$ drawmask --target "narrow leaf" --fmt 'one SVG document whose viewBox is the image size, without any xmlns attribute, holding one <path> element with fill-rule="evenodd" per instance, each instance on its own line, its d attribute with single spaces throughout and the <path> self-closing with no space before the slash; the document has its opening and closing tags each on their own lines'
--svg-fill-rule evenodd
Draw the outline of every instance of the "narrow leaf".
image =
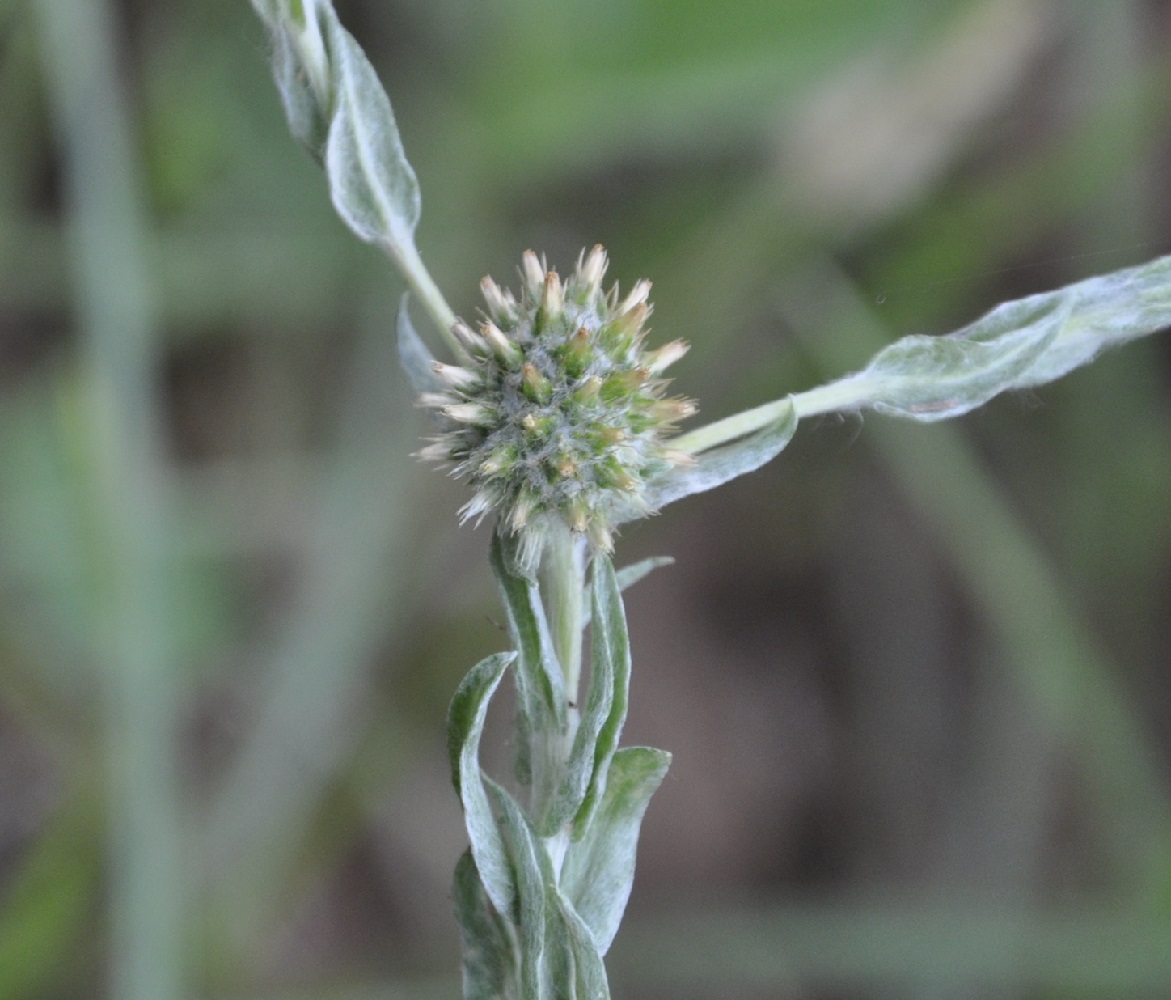
<svg viewBox="0 0 1171 1000">
<path fill-rule="evenodd" d="M 621 621 L 620 635 L 614 636 L 612 597 L 617 595 L 617 582 L 609 558 L 599 555 L 594 558 L 591 592 L 591 619 L 600 622 L 593 630 L 593 656 L 587 698 L 570 753 L 564 764 L 556 792 L 536 827 L 542 836 L 551 836 L 577 815 L 591 789 L 604 780 L 605 773 L 625 717 L 629 671 L 629 652 L 625 637 L 625 621 Z M 619 597 L 618 615 L 623 617 Z"/>
<path fill-rule="evenodd" d="M 466 1000 L 498 1000 L 518 997 L 516 943 L 509 924 L 494 908 L 485 890 L 470 851 L 465 851 L 456 866 L 453 888 L 455 914 L 461 930 L 463 995 Z"/>
<path fill-rule="evenodd" d="M 341 25 L 331 7 L 324 7 L 322 14 L 325 21 L 334 103 L 324 159 L 332 200 L 339 215 L 362 240 L 389 246 L 413 246 L 413 234 L 419 218 L 421 204 L 418 183 L 405 154 L 389 100 L 372 66 L 354 39 Z"/>
<path fill-rule="evenodd" d="M 396 323 L 398 352 L 400 364 L 414 390 L 419 393 L 434 392 L 441 391 L 442 387 L 433 370 L 434 358 L 415 329 L 409 315 L 409 293 L 404 293 L 400 303 Z"/>
<path fill-rule="evenodd" d="M 308 13 L 302 4 L 294 11 L 286 0 L 252 0 L 253 7 L 266 25 L 270 37 L 274 78 L 292 135 L 318 163 L 322 162 L 329 125 L 328 70 L 318 4 L 311 4 Z"/>
<path fill-rule="evenodd" d="M 604 793 L 581 839 L 569 845 L 561 872 L 560 887 L 591 932 L 600 956 L 606 954 L 618 929 L 633 883 L 636 849 L 640 826 L 650 797 L 662 781 L 670 762 L 670 755 L 663 751 L 648 748 L 637 747 L 618 750 L 611 761 Z"/>
<path fill-rule="evenodd" d="M 955 417 L 981 405 L 999 393 L 1016 386 L 1053 343 L 1068 315 L 1068 303 L 1050 297 L 1040 302 L 1014 302 L 1003 305 L 973 325 L 947 337 L 915 336 L 904 337 L 878 353 L 864 371 L 841 381 L 841 385 L 860 385 L 865 405 L 884 413 L 929 422 Z"/>
<path fill-rule="evenodd" d="M 1021 387 L 1035 386 L 1055 379 L 1091 361 L 1103 350 L 1171 326 L 1171 256 L 1165 256 L 1139 266 L 1091 278 L 1058 291 L 1033 298 L 1061 297 L 1069 302 L 1068 317 L 1054 341 L 1024 375 L 1019 383 Z"/>
<path fill-rule="evenodd" d="M 796 412 L 791 403 L 784 408 L 780 417 L 759 430 L 730 444 L 699 453 L 693 465 L 677 467 L 649 485 L 648 500 L 656 509 L 681 498 L 712 489 L 740 476 L 756 470 L 768 462 L 784 449 L 795 433 L 798 421 Z"/>
<path fill-rule="evenodd" d="M 655 569 L 672 565 L 675 561 L 673 557 L 661 556 L 648 558 L 622 568 L 616 571 L 616 576 L 618 587 L 623 592 L 631 586 L 640 581 L 648 575 Z"/>
<path fill-rule="evenodd" d="M 520 807 L 508 792 L 489 779 L 488 786 L 501 814 L 500 825 L 508 858 L 513 869 L 517 891 L 515 908 L 507 912 L 518 932 L 518 943 L 521 959 L 521 996 L 526 1000 L 544 1000 L 552 997 L 546 951 L 547 887 L 555 883 L 548 856 L 531 828 Z"/>
<path fill-rule="evenodd" d="M 628 635 L 622 599 L 611 562 L 606 556 L 597 555 L 593 564 L 591 603 L 592 607 L 591 638 L 592 655 L 590 697 L 598 701 L 597 717 L 591 721 L 592 730 L 587 737 L 592 746 L 592 766 L 587 773 L 588 780 L 574 822 L 574 837 L 581 837 L 596 802 L 604 790 L 611 759 L 614 755 L 627 713 L 631 661 Z M 603 688 L 610 690 L 608 698 Z M 587 726 L 583 717 L 582 729 Z"/>
<path fill-rule="evenodd" d="M 510 633 L 519 653 L 516 669 L 520 740 L 518 747 L 517 778 L 523 782 L 532 783 L 534 800 L 538 804 L 546 803 L 554 792 L 557 764 L 540 753 L 533 759 L 532 747 L 545 748 L 550 754 L 557 741 L 553 737 L 566 731 L 568 726 L 568 712 L 563 680 L 537 584 L 516 572 L 507 549 L 515 543 L 497 531 L 493 536 L 490 559 L 506 611 Z"/>
<path fill-rule="evenodd" d="M 559 891 L 554 889 L 554 896 L 550 906 L 560 925 L 560 937 L 572 960 L 572 972 L 575 995 L 578 1000 L 609 1000 L 610 996 L 606 972 L 601 954 L 591 931 L 573 907 L 570 901 Z"/>
<path fill-rule="evenodd" d="M 1088 279 L 1060 289 L 1004 303 L 966 327 L 942 337 L 908 336 L 882 350 L 863 371 L 803 396 L 838 397 L 846 401 L 840 408 L 870 407 L 885 413 L 928 423 L 961 415 L 1003 392 L 1042 385 L 1094 359 L 1102 350 L 1171 326 L 1171 257 L 1164 257 L 1140 266 Z"/>
<path fill-rule="evenodd" d="M 486 793 L 478 752 L 489 701 L 509 663 L 515 658 L 515 653 L 500 653 L 487 657 L 471 670 L 457 689 L 449 710 L 447 726 L 448 747 L 451 760 L 453 782 L 462 802 L 473 857 L 487 893 L 499 912 L 510 913 L 516 895 L 508 861 Z"/>
<path fill-rule="evenodd" d="M 546 904 L 545 953 L 543 957 L 543 971 L 545 987 L 544 997 L 548 1000 L 581 1000 L 577 987 L 573 949 L 569 930 L 561 916 L 555 884 L 546 886 Z"/>
<path fill-rule="evenodd" d="M 318 163 L 322 162 L 329 124 L 325 110 L 308 82 L 302 55 L 289 31 L 275 30 L 272 34 L 272 53 L 273 75 L 291 133 L 294 139 L 309 152 Z"/>
</svg>

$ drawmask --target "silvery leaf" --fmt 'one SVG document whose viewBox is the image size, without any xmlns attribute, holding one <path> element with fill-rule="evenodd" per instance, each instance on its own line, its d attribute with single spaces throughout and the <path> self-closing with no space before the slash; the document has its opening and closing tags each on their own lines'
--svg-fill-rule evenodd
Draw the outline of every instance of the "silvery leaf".
<svg viewBox="0 0 1171 1000">
<path fill-rule="evenodd" d="M 633 883 L 636 848 L 641 822 L 650 798 L 661 782 L 670 763 L 670 755 L 664 751 L 637 747 L 618 750 L 611 761 L 605 789 L 581 839 L 571 843 L 566 854 L 560 878 L 561 889 L 593 935 L 599 954 L 605 955 L 618 929 Z"/>
<path fill-rule="evenodd" d="M 549 923 L 554 927 L 548 937 L 555 939 L 558 947 L 567 955 L 570 961 L 563 964 L 570 966 L 563 975 L 567 987 L 572 987 L 573 992 L 565 994 L 580 1000 L 609 1000 L 610 995 L 606 973 L 602 958 L 590 929 L 577 913 L 568 899 L 556 887 L 551 887 L 551 897 L 549 907 L 551 917 Z"/>
<path fill-rule="evenodd" d="M 631 660 L 628 634 L 623 604 L 612 564 L 608 558 L 599 554 L 594 557 L 591 597 L 591 650 L 592 654 L 590 696 L 593 712 L 589 705 L 581 726 L 586 727 L 586 717 L 591 720 L 584 752 L 592 748 L 592 760 L 574 821 L 574 838 L 580 837 L 599 798 L 605 789 L 608 771 L 627 715 Z"/>
<path fill-rule="evenodd" d="M 396 324 L 398 353 L 400 364 L 414 390 L 419 393 L 436 392 L 442 391 L 442 384 L 436 376 L 433 368 L 434 358 L 416 331 L 410 318 L 408 310 L 410 295 L 406 292 L 400 301 Z"/>
<path fill-rule="evenodd" d="M 485 890 L 470 851 L 466 851 L 457 863 L 453 887 L 455 913 L 461 932 L 463 993 L 465 1000 L 518 1000 L 517 965 L 514 938 L 508 923 L 494 908 Z"/>
<path fill-rule="evenodd" d="M 419 218 L 421 203 L 418 182 L 405 154 L 388 97 L 361 48 L 328 8 L 326 29 L 332 75 L 334 104 L 324 159 L 332 200 L 339 215 L 362 240 L 389 246 L 413 246 L 413 234 Z"/>
<path fill-rule="evenodd" d="M 653 508 L 657 509 L 684 497 L 712 489 L 740 476 L 756 470 L 768 462 L 784 449 L 796 431 L 798 420 L 795 408 L 790 404 L 784 407 L 780 415 L 762 428 L 736 441 L 697 454 L 693 464 L 677 467 L 650 483 L 647 498 Z"/>
<path fill-rule="evenodd" d="M 508 792 L 490 780 L 488 786 L 501 814 L 500 827 L 508 858 L 514 871 L 517 891 L 515 908 L 507 911 L 517 931 L 521 963 L 521 996 L 526 1000 L 551 1000 L 555 995 L 551 978 L 546 945 L 547 905 L 547 887 L 553 884 L 554 878 L 548 857 L 519 806 Z"/>
<path fill-rule="evenodd" d="M 616 577 L 620 591 L 624 592 L 630 587 L 639 582 L 655 569 L 672 565 L 675 561 L 673 557 L 660 556 L 648 558 L 622 568 L 616 571 Z M 592 610 L 588 605 L 584 611 L 582 623 L 583 627 L 588 626 L 592 618 Z"/>
<path fill-rule="evenodd" d="M 1094 359 L 1102 350 L 1171 326 L 1171 257 L 1163 257 L 1139 266 L 1091 278 L 1060 289 L 1001 304 L 971 324 L 943 337 L 911 336 L 900 339 L 878 353 L 865 369 L 820 389 L 800 394 L 798 398 L 833 400 L 837 406 L 814 406 L 813 410 L 870 408 L 927 423 L 961 415 L 1003 392 L 1037 386 L 1056 379 Z"/>
<path fill-rule="evenodd" d="M 453 782 L 462 802 L 473 857 L 487 893 L 499 912 L 510 913 L 515 897 L 515 889 L 509 865 L 486 792 L 478 752 L 489 701 L 508 665 L 515 657 L 516 653 L 500 653 L 488 657 L 472 668 L 455 693 L 448 714 L 447 735 Z"/>
<path fill-rule="evenodd" d="M 597 795 L 597 787 L 605 782 L 605 772 L 616 745 L 626 713 L 630 666 L 630 659 L 624 616 L 616 577 L 610 560 L 601 554 L 594 556 L 591 592 L 591 620 L 599 623 L 592 628 L 592 663 L 587 697 L 570 753 L 564 764 L 557 790 L 537 825 L 538 832 L 545 836 L 551 836 L 578 814 L 588 796 L 591 802 Z"/>
<path fill-rule="evenodd" d="M 537 583 L 517 572 L 509 551 L 516 543 L 497 530 L 492 539 L 490 561 L 506 611 L 510 633 L 519 653 L 515 673 L 518 695 L 518 718 L 521 738 L 517 750 L 517 777 L 524 783 L 532 783 L 534 801 L 540 811 L 553 795 L 557 766 L 555 761 L 542 759 L 543 751 L 551 752 L 557 741 L 550 737 L 564 732 L 569 725 L 564 682 Z M 535 760 L 530 744 L 539 748 Z"/>
<path fill-rule="evenodd" d="M 1004 304 L 973 325 L 949 336 L 936 337 L 915 335 L 902 338 L 879 352 L 864 370 L 838 383 L 846 387 L 853 383 L 862 386 L 863 404 L 880 412 L 930 422 L 962 415 L 1007 389 L 1019 386 L 1025 375 L 1053 343 L 1068 315 L 1068 305 L 1050 298 L 1040 302 L 1016 302 Z"/>
</svg>

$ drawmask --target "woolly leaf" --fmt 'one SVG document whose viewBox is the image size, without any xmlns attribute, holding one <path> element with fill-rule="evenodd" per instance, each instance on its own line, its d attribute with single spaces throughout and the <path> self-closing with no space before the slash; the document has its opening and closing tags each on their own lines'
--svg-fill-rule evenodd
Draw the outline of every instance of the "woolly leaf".
<svg viewBox="0 0 1171 1000">
<path fill-rule="evenodd" d="M 329 126 L 330 110 L 327 61 L 320 15 L 332 16 L 332 10 L 323 10 L 315 2 L 307 9 L 300 3 L 293 4 L 286 0 L 253 0 L 253 6 L 268 28 L 272 47 L 272 61 L 274 78 L 292 135 L 318 163 L 322 163 Z"/>
<path fill-rule="evenodd" d="M 498 531 L 493 536 L 490 561 L 506 610 L 510 634 L 519 653 L 515 670 L 519 736 L 517 755 L 517 778 L 523 783 L 532 785 L 534 802 L 538 815 L 554 792 L 558 762 L 551 757 L 558 741 L 554 738 L 568 729 L 568 717 L 564 682 L 537 584 L 517 571 L 510 551 L 515 543 L 511 537 L 505 537 Z"/>
<path fill-rule="evenodd" d="M 1165 256 L 1139 266 L 1088 279 L 1057 291 L 1023 300 L 1022 306 L 1032 301 L 1060 298 L 1068 302 L 1068 315 L 1053 342 L 1023 375 L 1019 383 L 1021 387 L 1035 386 L 1058 378 L 1091 361 L 1103 350 L 1171 326 L 1171 256 Z"/>
<path fill-rule="evenodd" d="M 662 556 L 648 558 L 622 568 L 616 571 L 616 577 L 619 588 L 623 592 L 630 587 L 639 582 L 657 568 L 668 566 L 674 563 L 674 558 Z M 582 623 L 583 627 L 588 626 L 592 618 L 592 609 L 588 607 L 584 611 Z"/>
<path fill-rule="evenodd" d="M 301 56 L 289 32 L 282 31 L 273 35 L 273 49 L 272 58 L 274 79 L 279 93 L 292 136 L 300 144 L 320 163 L 328 133 L 328 121 L 320 102 L 307 83 Z"/>
<path fill-rule="evenodd" d="M 331 196 L 338 214 L 362 240 L 387 246 L 413 246 L 413 234 L 420 215 L 421 203 L 418 183 L 404 152 L 390 102 L 376 74 L 359 45 L 341 25 L 330 6 L 323 9 L 330 60 L 333 108 L 324 158 Z"/>
<path fill-rule="evenodd" d="M 329 0 L 253 0 L 254 8 L 268 26 L 272 42 L 274 75 L 292 134 L 326 170 L 331 198 L 339 215 L 360 239 L 383 246 L 398 257 L 414 255 L 413 236 L 421 210 L 420 192 L 413 169 L 407 160 L 388 96 L 360 46 L 342 26 Z"/>
<path fill-rule="evenodd" d="M 1034 387 L 1052 381 L 1093 360 L 1101 351 L 1171 325 L 1171 257 L 1164 257 L 1140 266 L 1098 276 L 1052 291 L 1001 304 L 968 326 L 942 337 L 909 336 L 880 351 L 863 371 L 798 396 L 803 412 L 866 408 L 927 423 L 962 415 L 1005 391 Z"/>
<path fill-rule="evenodd" d="M 673 557 L 665 556 L 650 557 L 633 564 L 624 567 L 616 571 L 616 578 L 619 589 L 624 591 L 647 576 L 655 569 L 672 565 L 675 561 Z"/>
<path fill-rule="evenodd" d="M 456 866 L 453 889 L 455 913 L 461 931 L 462 955 L 463 993 L 465 1000 L 498 1000 L 517 997 L 517 962 L 513 941 L 507 922 L 494 908 L 485 890 L 470 851 L 465 851 Z"/>
<path fill-rule="evenodd" d="M 521 996 L 526 1000 L 544 1000 L 556 996 L 551 979 L 546 945 L 547 887 L 555 883 L 549 859 L 516 801 L 500 786 L 489 780 L 488 786 L 501 814 L 500 826 L 508 858 L 514 871 L 517 890 L 515 908 L 507 911 L 517 931 L 521 963 Z"/>
<path fill-rule="evenodd" d="M 1053 299 L 1031 304 L 1026 301 L 1005 304 L 971 326 L 946 337 L 908 336 L 883 349 L 863 371 L 841 383 L 860 383 L 865 394 L 864 404 L 881 412 L 927 422 L 958 416 L 984 403 L 1002 391 L 1021 385 L 1023 377 L 1052 344 L 1068 314 L 1068 307 Z"/>
<path fill-rule="evenodd" d="M 626 714 L 630 661 L 623 611 L 614 570 L 608 558 L 599 554 L 594 558 L 591 593 L 591 620 L 600 623 L 593 630 L 593 657 L 587 698 L 570 754 L 563 767 L 557 791 L 537 826 L 542 836 L 551 836 L 575 816 L 589 793 L 592 801 L 598 785 L 602 784 Z"/>
<path fill-rule="evenodd" d="M 592 651 L 590 701 L 597 701 L 596 717 L 591 725 L 592 765 L 574 822 L 574 837 L 580 837 L 606 784 L 608 770 L 627 714 L 631 661 L 628 635 L 623 604 L 612 564 L 606 556 L 597 555 L 593 563 L 591 602 L 591 647 Z"/>
<path fill-rule="evenodd" d="M 489 701 L 509 663 L 515 658 L 516 653 L 500 653 L 488 657 L 472 668 L 455 693 L 448 713 L 447 734 L 453 781 L 462 803 L 473 856 L 481 879 L 492 902 L 501 913 L 509 913 L 516 893 L 507 858 L 485 789 L 478 753 Z"/>
<path fill-rule="evenodd" d="M 581 838 L 569 845 L 561 872 L 560 887 L 589 929 L 600 955 L 605 955 L 618 929 L 633 883 L 636 849 L 640 826 L 650 797 L 662 781 L 670 762 L 670 754 L 656 749 L 636 747 L 617 750 L 610 764 L 604 792 Z"/>
<path fill-rule="evenodd" d="M 676 467 L 650 484 L 648 498 L 652 506 L 656 509 L 681 498 L 712 489 L 740 476 L 756 470 L 772 459 L 786 447 L 796 431 L 798 420 L 795 408 L 788 401 L 778 416 L 762 428 L 735 441 L 697 454 L 693 464 Z"/>
<path fill-rule="evenodd" d="M 406 292 L 401 299 L 396 322 L 398 352 L 400 364 L 414 390 L 419 393 L 436 392 L 441 391 L 442 385 L 433 371 L 434 358 L 415 329 L 408 311 L 410 295 Z"/>
<path fill-rule="evenodd" d="M 569 967 L 562 975 L 567 987 L 572 986 L 573 992 L 565 994 L 580 1000 L 609 1000 L 610 994 L 603 960 L 591 931 L 564 895 L 552 887 L 549 907 L 551 924 L 555 924 L 555 930 L 549 934 L 570 961 L 562 963 Z"/>
</svg>

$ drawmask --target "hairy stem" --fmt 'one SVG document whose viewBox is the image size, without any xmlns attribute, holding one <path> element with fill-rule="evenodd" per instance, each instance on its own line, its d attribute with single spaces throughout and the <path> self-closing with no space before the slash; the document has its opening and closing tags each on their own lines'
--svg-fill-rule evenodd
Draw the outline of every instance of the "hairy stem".
<svg viewBox="0 0 1171 1000">
<path fill-rule="evenodd" d="M 564 678 L 565 693 L 571 707 L 577 702 L 582 660 L 583 605 L 585 581 L 581 539 L 575 536 L 566 525 L 558 523 L 550 532 L 542 566 L 541 576 L 554 647 Z"/>
<path fill-rule="evenodd" d="M 463 363 L 471 363 L 471 358 L 451 331 L 457 317 L 427 269 L 414 244 L 387 242 L 383 247 L 409 288 L 418 299 L 453 354 Z"/>
</svg>

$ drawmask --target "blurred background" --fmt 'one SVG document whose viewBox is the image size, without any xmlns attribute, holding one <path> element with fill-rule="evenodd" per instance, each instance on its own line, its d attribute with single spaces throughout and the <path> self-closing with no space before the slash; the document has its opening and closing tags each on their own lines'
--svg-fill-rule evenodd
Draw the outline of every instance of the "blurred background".
<svg viewBox="0 0 1171 1000">
<path fill-rule="evenodd" d="M 287 136 L 259 25 L 245 1 L 0 0 L 0 999 L 359 1000 L 458 997 L 458 947 L 448 883 L 465 838 L 447 772 L 443 725 L 449 695 L 471 664 L 506 643 L 486 561 L 488 528 L 455 527 L 462 487 L 409 457 L 427 427 L 393 358 L 397 277 L 334 218 L 320 172 Z M 627 998 L 1171 998 L 1171 344 L 1156 335 L 1047 388 L 1002 399 L 954 424 L 910 427 L 877 416 L 816 419 L 763 471 L 623 530 L 618 563 L 666 553 L 677 560 L 628 592 L 635 668 L 627 741 L 671 749 L 675 763 L 646 818 L 633 900 L 609 960 L 614 995 Z M 1154 0 L 736 0 L 712 5 L 660 0 L 338 0 L 338 12 L 386 80 L 423 193 L 421 252 L 458 313 L 472 318 L 483 273 L 512 284 L 521 251 L 536 248 L 565 274 L 581 248 L 604 243 L 620 283 L 653 279 L 654 337 L 692 342 L 674 382 L 711 420 L 861 367 L 877 346 L 908 332 L 944 333 L 1009 299 L 1152 258 L 1171 249 L 1171 2 Z M 506 708 L 491 766 L 507 770 Z"/>
</svg>

